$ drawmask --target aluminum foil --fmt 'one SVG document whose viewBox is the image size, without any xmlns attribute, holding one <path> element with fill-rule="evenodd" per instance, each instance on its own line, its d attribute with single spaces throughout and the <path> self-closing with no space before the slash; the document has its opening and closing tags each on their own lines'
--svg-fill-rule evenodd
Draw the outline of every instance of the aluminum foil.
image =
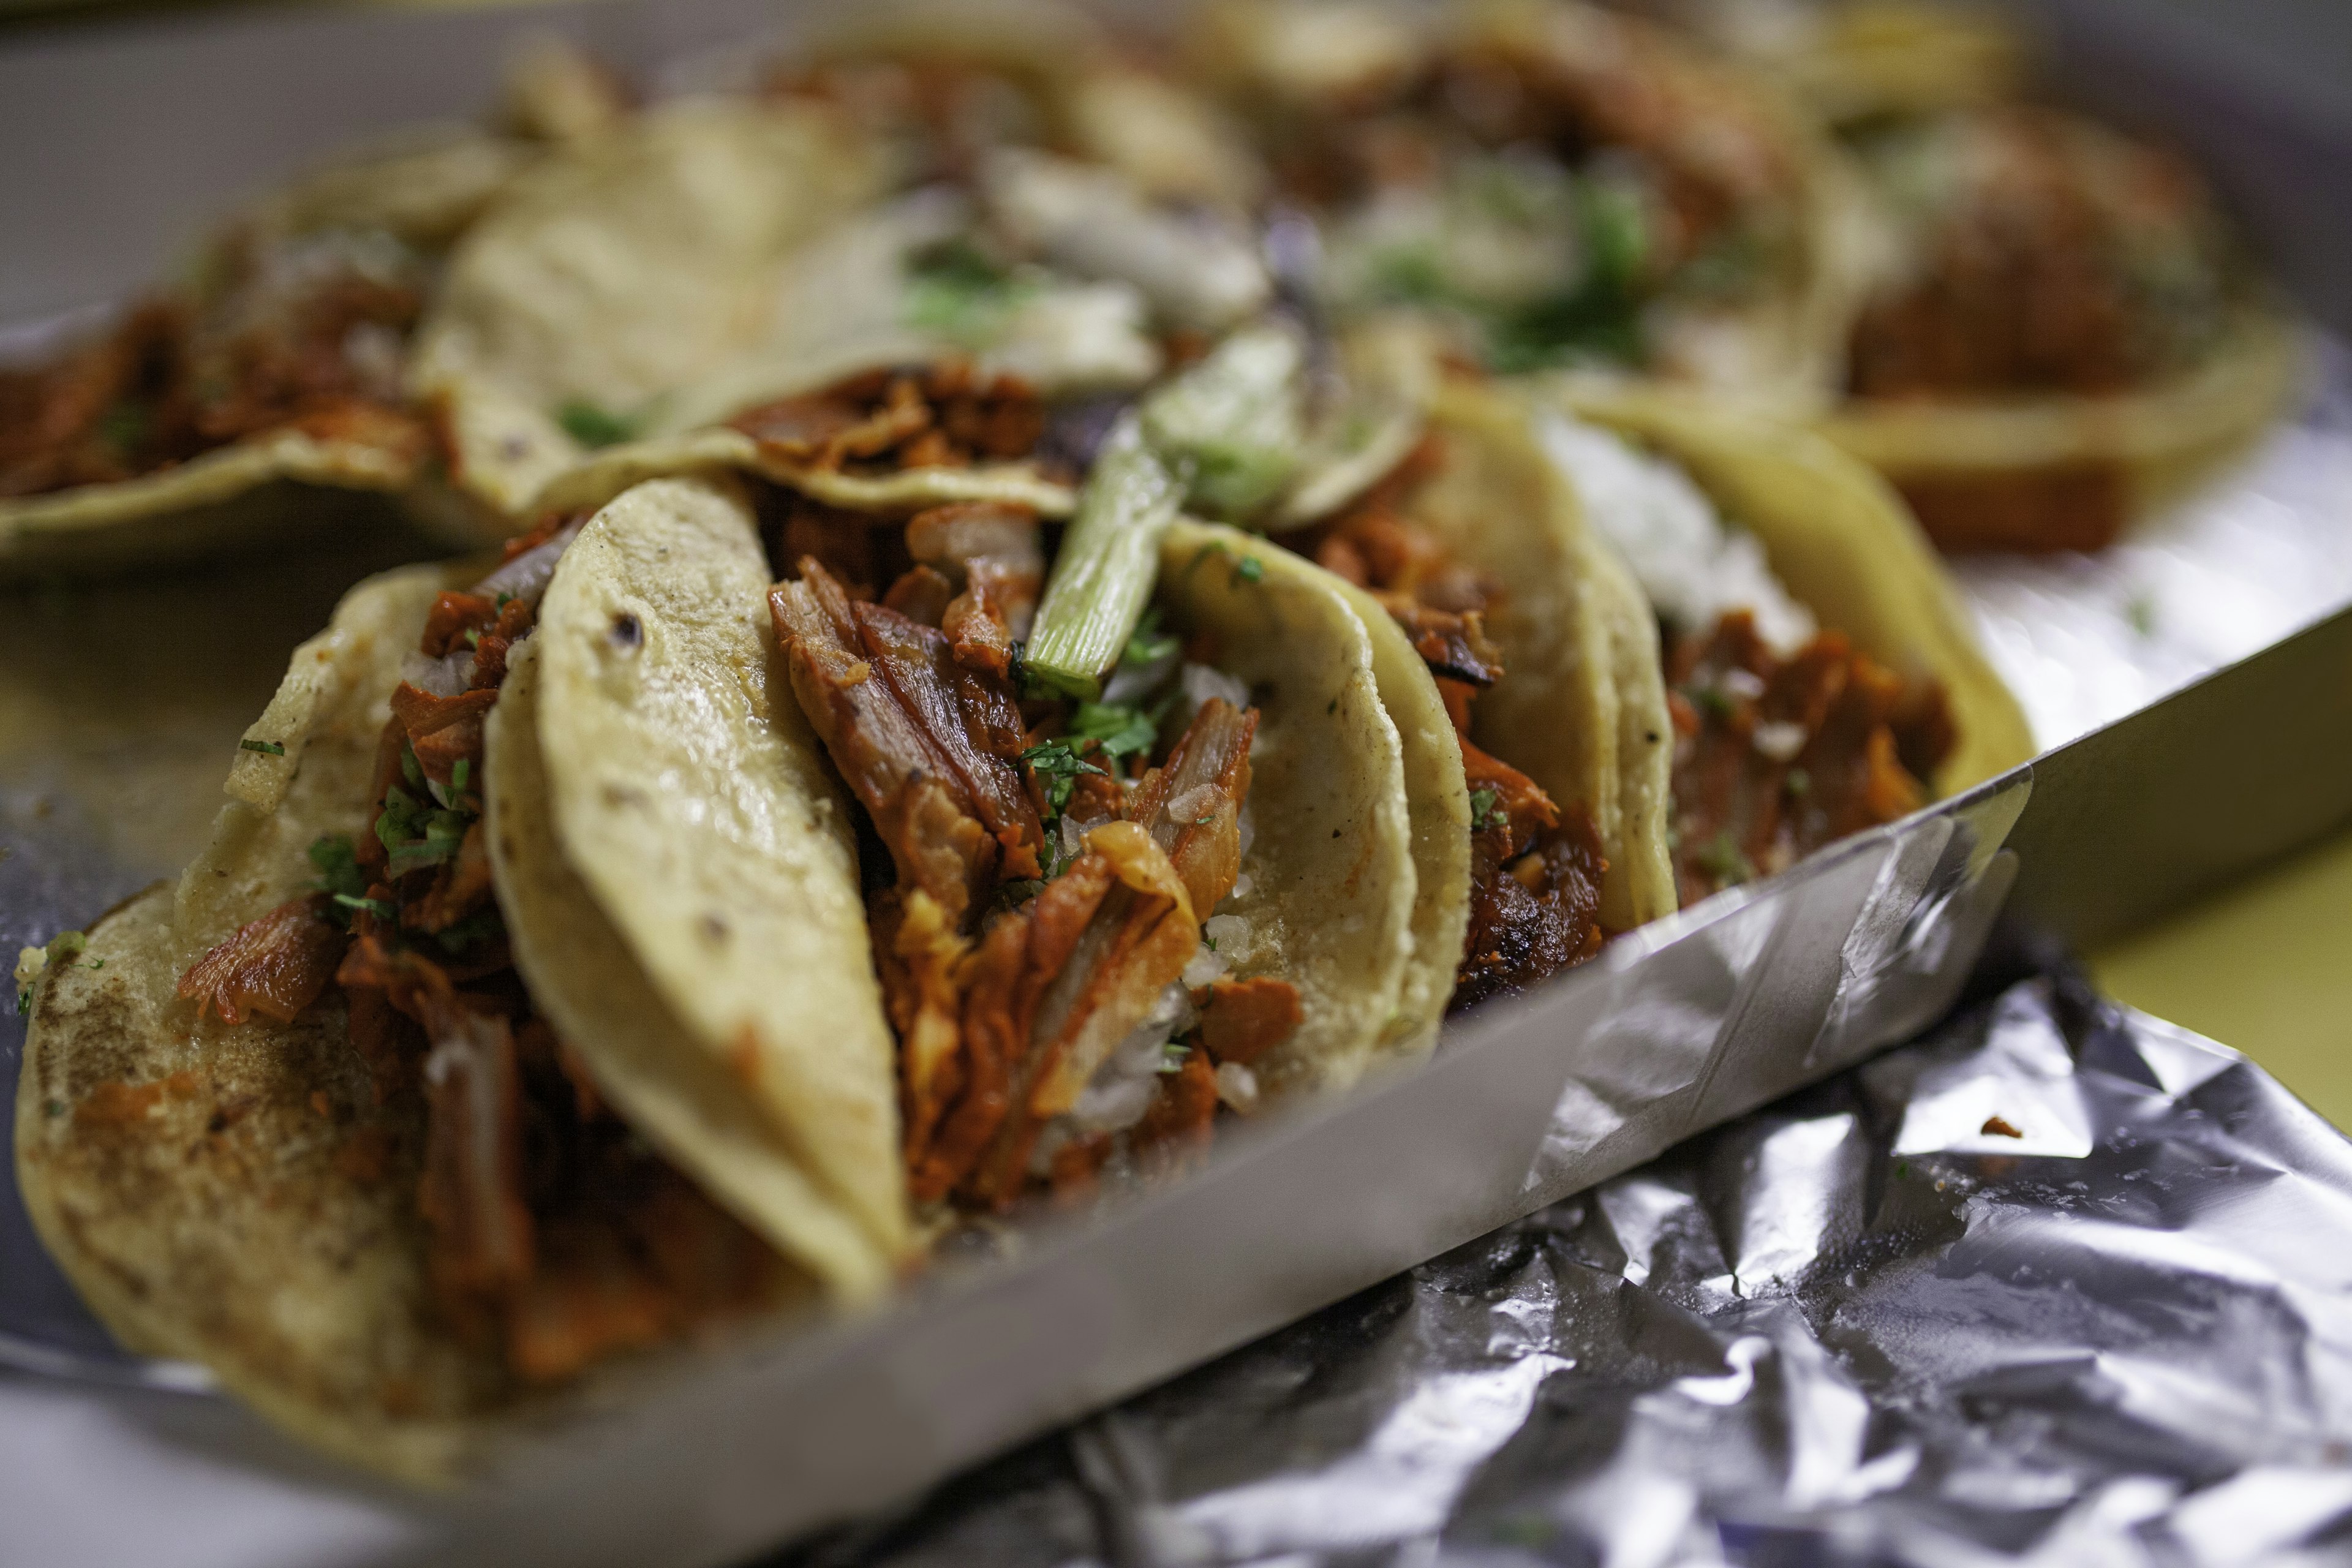
<svg viewBox="0 0 2352 1568">
<path fill-rule="evenodd" d="M 947 1488 L 908 1514 L 809 1543 L 782 1560 L 802 1568 L 1055 1563 L 1117 1565 L 1608 1564 L 2312 1563 L 2352 1557 L 2352 1146 L 2265 1074 L 2229 1049 L 2048 977 L 2022 982 L 1931 1036 L 1526 1219 Z"/>
<path fill-rule="evenodd" d="M 2238 465 L 2136 527 L 2116 546 L 2096 555 L 1969 556 L 1952 563 L 1991 659 L 2023 703 L 2040 744 L 2052 748 L 2139 710 L 2220 667 L 2249 656 L 2352 602 L 2352 351 L 2315 331 L 2309 343 L 2313 377 L 2301 417 L 2276 429 Z"/>
</svg>

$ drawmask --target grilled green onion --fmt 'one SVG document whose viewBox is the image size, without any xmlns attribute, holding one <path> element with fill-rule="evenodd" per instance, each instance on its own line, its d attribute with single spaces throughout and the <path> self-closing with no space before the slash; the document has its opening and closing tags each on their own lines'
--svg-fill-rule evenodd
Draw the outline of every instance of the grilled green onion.
<svg viewBox="0 0 2352 1568">
<path fill-rule="evenodd" d="M 1099 697 L 1101 678 L 1122 655 L 1153 589 L 1160 539 L 1183 501 L 1183 488 L 1175 472 L 1146 445 L 1136 424 L 1125 421 L 1108 441 L 1082 492 L 1076 515 L 1067 531 L 1024 651 L 1024 667 L 1030 685 L 1084 700 Z"/>
<path fill-rule="evenodd" d="M 1188 479 L 1189 503 L 1202 513 L 1227 521 L 1245 521 L 1275 501 L 1294 478 L 1304 444 L 1303 347 L 1296 333 L 1277 326 L 1261 326 L 1234 332 L 1201 362 L 1147 401 L 1141 413 L 1144 438 Z"/>
</svg>

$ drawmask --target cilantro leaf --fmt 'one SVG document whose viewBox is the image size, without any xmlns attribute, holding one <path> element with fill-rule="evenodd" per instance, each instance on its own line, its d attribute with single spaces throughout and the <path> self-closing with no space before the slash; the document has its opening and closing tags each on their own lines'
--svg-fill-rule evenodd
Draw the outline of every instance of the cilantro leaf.
<svg viewBox="0 0 2352 1568">
<path fill-rule="evenodd" d="M 1698 851 L 1696 859 L 1699 868 L 1717 882 L 1726 887 L 1742 884 L 1755 879 L 1757 871 L 1729 830 L 1726 829 Z"/>
<path fill-rule="evenodd" d="M 626 442 L 637 435 L 637 421 L 628 416 L 609 412 L 583 400 L 572 399 L 562 404 L 556 412 L 556 421 L 574 440 L 590 448 L 600 448 Z"/>
<path fill-rule="evenodd" d="M 309 847 L 308 857 L 320 874 L 318 884 L 320 890 L 358 899 L 365 893 L 368 879 L 357 862 L 355 848 L 348 836 L 329 834 L 317 839 Z"/>
<path fill-rule="evenodd" d="M 1508 828 L 1510 821 L 1507 812 L 1499 807 L 1499 793 L 1493 788 L 1482 787 L 1472 792 L 1469 800 L 1474 832 L 1496 828 Z"/>
<path fill-rule="evenodd" d="M 279 742 L 245 739 L 238 742 L 241 751 L 281 757 L 287 755 L 285 746 Z"/>
<path fill-rule="evenodd" d="M 1181 638 L 1161 629 L 1160 607 L 1155 605 L 1147 607 L 1122 656 L 1122 663 L 1129 668 L 1146 668 L 1175 654 L 1181 647 Z"/>
<path fill-rule="evenodd" d="M 1158 725 L 1155 715 L 1137 706 L 1085 701 L 1078 706 L 1071 721 L 1071 732 L 1074 738 L 1093 741 L 1105 756 L 1114 761 L 1136 753 L 1149 754 L 1157 743 Z"/>
<path fill-rule="evenodd" d="M 1108 777 L 1106 770 L 1082 759 L 1066 741 L 1051 741 L 1027 749 L 1022 754 L 1022 761 L 1028 765 L 1040 783 L 1052 814 L 1057 816 L 1067 807 L 1077 776 L 1087 773 Z"/>
</svg>

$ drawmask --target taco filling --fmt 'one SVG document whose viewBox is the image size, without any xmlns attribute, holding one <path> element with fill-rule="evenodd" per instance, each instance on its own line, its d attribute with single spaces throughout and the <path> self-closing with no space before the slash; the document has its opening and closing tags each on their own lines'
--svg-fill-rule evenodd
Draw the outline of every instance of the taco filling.
<svg viewBox="0 0 2352 1568">
<path fill-rule="evenodd" d="M 916 1200 L 1001 1208 L 1034 1188 L 1079 1189 L 1112 1157 L 1149 1162 L 1203 1140 L 1221 1101 L 1255 1105 L 1252 1062 L 1289 1037 L 1300 1020 L 1297 991 L 1281 979 L 1222 980 L 1215 951 L 1218 911 L 1241 876 L 1257 710 L 1199 638 L 1189 647 L 1147 616 L 1095 700 L 1032 695 L 1016 661 L 1033 628 L 1045 574 L 1045 539 L 1033 513 L 982 502 L 934 509 L 898 526 L 835 514 L 828 534 L 851 538 L 832 551 L 798 506 L 786 535 L 818 542 L 771 598 L 777 636 L 801 702 L 887 858 L 869 858 L 874 947 L 900 1050 L 906 1168 Z"/>
<path fill-rule="evenodd" d="M 1843 632 L 1823 628 L 1774 576 L 1755 537 L 1731 526 L 1685 471 L 1607 430 L 1559 416 L 1542 422 L 1545 450 L 1574 480 L 1588 517 L 1633 568 L 1659 619 L 1674 734 L 1670 847 L 1681 903 L 1783 870 L 1824 845 L 1908 815 L 1932 797 L 1926 784 L 1954 748 L 1958 733 L 1943 687 L 1931 676 L 1906 678 L 1856 649 Z"/>
<path fill-rule="evenodd" d="M 214 263 L 219 275 L 199 298 L 160 297 L 135 307 L 108 331 L 38 365 L 0 371 L 0 497 L 27 496 L 153 474 L 242 440 L 286 429 L 325 442 L 365 445 L 414 464 L 432 450 L 431 430 L 404 405 L 401 386 L 405 341 L 423 310 L 423 268 L 415 256 L 388 236 L 330 232 L 279 245 L 252 240 L 226 247 Z"/>
<path fill-rule="evenodd" d="M 507 563 L 467 592 L 442 592 L 392 702 L 359 831 L 320 838 L 310 848 L 319 889 L 254 920 L 186 968 L 176 993 L 233 1025 L 256 1016 L 289 1023 L 336 987 L 348 1012 L 350 1043 L 372 1072 L 377 1102 L 420 1094 L 427 1108 L 417 1207 L 428 1232 L 427 1274 L 446 1322 L 469 1341 L 499 1345 L 510 1373 L 529 1384 L 557 1383 L 613 1354 L 654 1344 L 774 1302 L 798 1278 L 782 1258 L 640 1140 L 605 1103 L 578 1058 L 541 1014 L 514 965 L 495 895 L 482 816 L 487 778 L 483 727 L 561 553 L 579 526 L 550 524 L 507 547 Z"/>
</svg>

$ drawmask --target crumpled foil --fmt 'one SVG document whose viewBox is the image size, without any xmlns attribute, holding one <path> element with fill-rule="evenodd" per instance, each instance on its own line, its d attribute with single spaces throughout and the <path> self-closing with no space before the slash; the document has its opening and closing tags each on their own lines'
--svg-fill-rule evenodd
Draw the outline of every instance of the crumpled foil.
<svg viewBox="0 0 2352 1568">
<path fill-rule="evenodd" d="M 2310 1563 L 2352 1555 L 2352 1143 L 2237 1053 L 2046 976 L 2021 983 L 1929 1037 L 1480 1240 L 944 1489 L 908 1514 L 809 1542 L 784 1560 L 800 1568 L 1021 1563 L 1215 1564 L 1862 1564 Z"/>
</svg>

